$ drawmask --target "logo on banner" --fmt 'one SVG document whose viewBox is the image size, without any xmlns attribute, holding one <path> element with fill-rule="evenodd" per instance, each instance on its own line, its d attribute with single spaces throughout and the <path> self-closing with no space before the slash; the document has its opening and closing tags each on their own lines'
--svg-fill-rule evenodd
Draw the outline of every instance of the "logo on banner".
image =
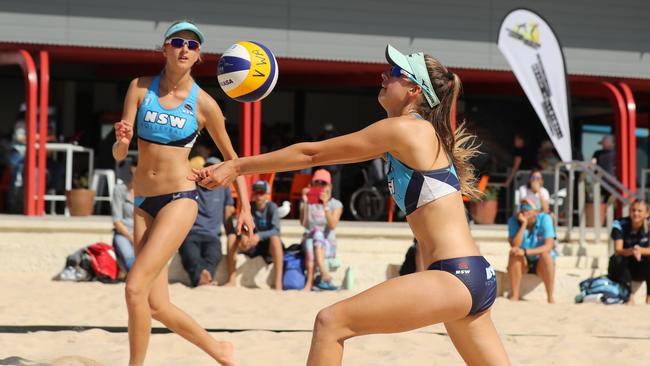
<svg viewBox="0 0 650 366">
<path fill-rule="evenodd" d="M 563 137 L 562 130 L 555 111 L 551 102 L 551 97 L 552 95 L 551 90 L 543 64 L 539 53 L 536 53 L 537 63 L 532 64 L 532 70 L 543 98 L 541 104 L 549 129 L 550 134 L 559 139 Z"/>
<path fill-rule="evenodd" d="M 539 28 L 538 23 L 534 22 L 530 22 L 528 23 L 519 24 L 512 29 L 505 28 L 508 32 L 510 37 L 520 40 L 526 45 L 535 49 L 539 48 L 541 45 L 539 42 Z"/>
</svg>

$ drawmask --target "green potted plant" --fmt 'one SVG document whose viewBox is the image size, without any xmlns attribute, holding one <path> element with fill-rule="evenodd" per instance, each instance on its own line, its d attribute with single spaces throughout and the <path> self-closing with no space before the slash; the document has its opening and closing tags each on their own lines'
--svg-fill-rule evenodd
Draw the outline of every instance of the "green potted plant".
<svg viewBox="0 0 650 366">
<path fill-rule="evenodd" d="M 90 216 L 93 212 L 95 197 L 95 191 L 88 189 L 89 184 L 87 176 L 82 176 L 80 177 L 74 177 L 72 184 L 73 188 L 70 190 L 66 190 L 65 194 L 66 198 L 66 204 L 71 216 Z"/>
<path fill-rule="evenodd" d="M 488 185 L 480 200 L 475 200 L 471 202 L 470 209 L 473 219 L 476 224 L 494 224 L 496 218 L 498 206 L 498 200 L 500 189 L 500 187 L 495 185 Z"/>
</svg>

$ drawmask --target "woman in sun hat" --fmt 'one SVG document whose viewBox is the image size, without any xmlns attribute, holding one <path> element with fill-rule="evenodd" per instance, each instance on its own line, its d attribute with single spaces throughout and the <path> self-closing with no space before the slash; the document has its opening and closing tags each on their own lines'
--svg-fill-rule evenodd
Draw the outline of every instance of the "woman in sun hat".
<svg viewBox="0 0 650 366">
<path fill-rule="evenodd" d="M 467 160 L 477 153 L 473 137 L 462 128 L 452 131 L 452 112 L 461 88 L 460 79 L 434 58 L 419 52 L 405 55 L 388 45 L 385 55 L 391 67 L 383 73 L 379 102 L 387 113 L 387 118 L 374 123 L 358 132 L 318 142 L 300 143 L 270 153 L 228 161 L 218 167 L 197 170 L 187 178 L 207 187 L 227 185 L 239 175 L 278 171 L 291 171 L 313 166 L 352 163 L 383 157 L 388 161 L 388 185 L 397 204 L 406 214 L 407 220 L 416 238 L 427 270 L 389 280 L 347 299 L 322 309 L 316 317 L 307 365 L 336 365 L 342 362 L 344 341 L 352 337 L 368 334 L 402 332 L 442 322 L 458 351 L 468 365 L 510 365 L 508 357 L 491 319 L 490 309 L 496 298 L 496 275 L 490 264 L 480 255 L 472 237 L 465 215 L 462 194 L 476 196 L 473 169 Z"/>
<path fill-rule="evenodd" d="M 224 116 L 214 99 L 199 87 L 191 76 L 191 67 L 200 60 L 201 46 L 205 40 L 203 34 L 196 25 L 188 21 L 177 21 L 165 31 L 162 52 L 166 63 L 160 75 L 136 78 L 130 84 L 125 99 L 122 120 L 115 124 L 116 143 L 112 146 L 115 160 L 124 160 L 134 133 L 134 123 L 137 123 L 139 162 L 134 179 L 135 200 L 134 233 L 136 259 L 127 277 L 125 293 L 129 318 L 128 322 L 130 355 L 129 365 L 143 365 L 150 335 L 152 318 L 161 322 L 171 330 L 198 346 L 222 365 L 234 365 L 233 346 L 228 342 L 218 342 L 187 314 L 170 302 L 168 290 L 168 261 L 177 251 L 196 219 L 198 194 L 194 183 L 184 178 L 191 170 L 188 155 L 200 131 L 205 127 L 226 160 L 237 158 L 225 128 Z M 237 178 L 236 185 L 242 204 L 237 229 L 247 228 L 247 236 L 254 227 L 244 178 Z"/>
</svg>

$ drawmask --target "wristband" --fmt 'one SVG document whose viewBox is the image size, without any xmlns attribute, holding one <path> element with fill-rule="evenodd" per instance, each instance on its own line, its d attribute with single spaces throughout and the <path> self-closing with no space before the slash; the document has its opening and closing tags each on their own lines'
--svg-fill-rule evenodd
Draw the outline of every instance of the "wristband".
<svg viewBox="0 0 650 366">
<path fill-rule="evenodd" d="M 526 248 L 522 248 L 524 252 L 524 256 L 528 257 L 526 256 L 528 256 L 527 253 L 527 249 Z"/>
</svg>

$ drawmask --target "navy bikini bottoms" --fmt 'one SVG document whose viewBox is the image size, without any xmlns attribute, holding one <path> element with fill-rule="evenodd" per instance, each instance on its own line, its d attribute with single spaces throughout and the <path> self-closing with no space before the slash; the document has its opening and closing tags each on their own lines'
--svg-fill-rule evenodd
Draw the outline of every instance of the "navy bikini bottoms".
<svg viewBox="0 0 650 366">
<path fill-rule="evenodd" d="M 469 314 L 474 315 L 482 312 L 490 308 L 494 302 L 496 297 L 496 274 L 492 267 L 483 256 L 469 256 L 442 260 L 432 263 L 427 270 L 439 270 L 448 272 L 461 280 L 469 290 L 472 298 L 472 306 Z"/>
<path fill-rule="evenodd" d="M 141 196 L 136 196 L 134 200 L 135 206 L 143 210 L 153 217 L 155 218 L 158 212 L 167 204 L 172 201 L 183 198 L 188 198 L 193 199 L 198 202 L 199 196 L 198 191 L 196 189 L 189 191 L 177 192 L 156 196 L 145 197 Z"/>
</svg>

